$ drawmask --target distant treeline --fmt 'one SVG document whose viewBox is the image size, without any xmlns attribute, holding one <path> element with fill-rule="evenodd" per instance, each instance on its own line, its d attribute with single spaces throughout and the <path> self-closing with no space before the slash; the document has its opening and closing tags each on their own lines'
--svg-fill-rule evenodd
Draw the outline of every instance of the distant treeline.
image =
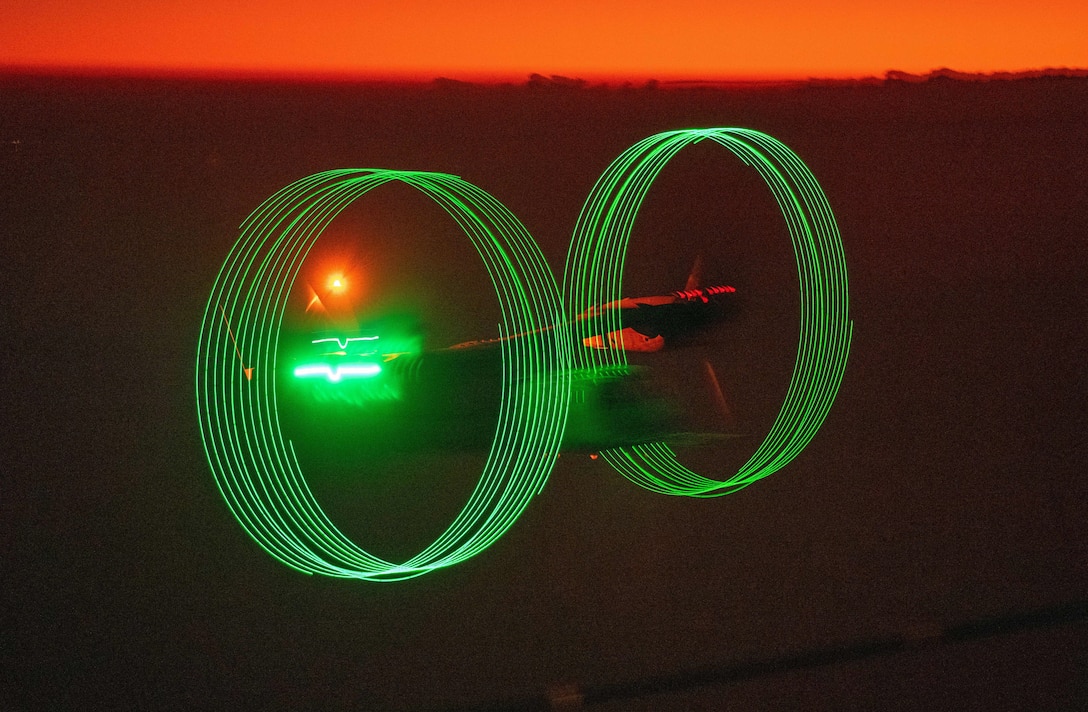
<svg viewBox="0 0 1088 712">
<path fill-rule="evenodd" d="M 592 83 L 586 79 L 555 75 L 531 74 L 523 85 L 531 89 L 558 90 L 577 90 L 589 88 L 626 88 L 659 89 L 705 87 L 710 88 L 731 88 L 756 87 L 878 85 L 888 83 L 922 84 L 933 82 L 979 82 L 1054 79 L 1088 79 L 1088 69 L 1068 68 L 1049 68 L 1012 72 L 975 73 L 958 71 L 948 68 L 939 68 L 924 74 L 918 74 L 897 70 L 888 70 L 883 77 L 872 76 L 853 78 L 826 78 L 812 77 L 805 79 L 730 80 L 726 79 L 702 80 L 663 80 L 651 79 L 639 82 L 626 81 L 615 83 L 604 82 Z M 435 85 L 449 88 L 490 85 L 439 77 L 434 80 Z M 502 83 L 501 86 L 517 86 L 511 83 Z"/>
</svg>

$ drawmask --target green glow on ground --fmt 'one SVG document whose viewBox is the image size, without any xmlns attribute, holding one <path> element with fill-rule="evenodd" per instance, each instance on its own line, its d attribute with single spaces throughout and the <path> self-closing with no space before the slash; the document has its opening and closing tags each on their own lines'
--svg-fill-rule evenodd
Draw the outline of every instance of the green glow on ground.
<svg viewBox="0 0 1088 712">
<path fill-rule="evenodd" d="M 198 414 L 207 456 L 222 495 L 243 528 L 271 555 L 301 572 L 382 581 L 405 579 L 463 561 L 491 545 L 508 529 L 547 480 L 563 434 L 569 397 L 569 382 L 563 374 L 570 359 L 569 340 L 562 331 L 546 328 L 561 322 L 562 312 L 558 288 L 539 248 L 515 216 L 490 195 L 452 175 L 416 172 L 357 169 L 330 171 L 303 178 L 269 197 L 241 226 L 241 234 L 222 267 L 207 303 L 198 347 L 196 381 Z M 330 222 L 349 204 L 377 186 L 393 181 L 409 184 L 438 202 L 468 235 L 491 276 L 501 308 L 501 333 L 530 336 L 502 342 L 503 378 L 497 431 L 480 479 L 463 510 L 437 540 L 406 562 L 392 563 L 372 555 L 344 535 L 325 514 L 308 487 L 291 442 L 281 432 L 277 402 L 276 370 L 282 321 L 290 292 L 307 254 Z"/>
<path fill-rule="evenodd" d="M 739 471 L 718 481 L 687 469 L 664 442 L 610 449 L 601 455 L 624 476 L 651 490 L 667 494 L 706 497 L 730 493 L 775 472 L 795 458 L 813 438 L 831 408 L 843 376 L 853 328 L 848 316 L 847 273 L 839 231 L 823 191 L 805 164 L 787 146 L 765 134 L 748 129 L 712 128 L 664 132 L 645 139 L 625 151 L 602 174 L 583 206 L 570 247 L 564 277 L 564 299 L 570 319 L 598 305 L 619 301 L 628 241 L 642 201 L 662 168 L 685 146 L 708 139 L 718 143 L 759 172 L 774 195 L 788 226 L 798 266 L 801 316 L 798 350 L 793 375 L 782 407 L 763 443 Z M 614 368 L 626 365 L 626 353 L 613 349 L 575 349 L 575 366 L 588 369 Z M 571 326 L 577 344 L 599 332 L 607 333 L 622 329 L 620 310 L 603 310 L 604 327 L 574 320 Z"/>
</svg>

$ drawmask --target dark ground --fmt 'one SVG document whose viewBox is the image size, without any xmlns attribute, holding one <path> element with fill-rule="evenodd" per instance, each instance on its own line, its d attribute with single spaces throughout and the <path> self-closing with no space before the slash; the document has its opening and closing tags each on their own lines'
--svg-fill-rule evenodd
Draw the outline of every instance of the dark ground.
<svg viewBox="0 0 1088 712">
<path fill-rule="evenodd" d="M 1079 709 L 1088 703 L 1088 535 L 1085 427 L 1088 378 L 1088 80 L 1056 79 L 733 90 L 427 86 L 412 88 L 21 78 L 0 81 L 0 204 L 3 227 L 3 439 L 0 482 L 3 601 L 0 704 L 8 709 L 213 707 L 410 709 L 558 699 L 575 690 L 600 709 Z M 459 566 L 396 585 L 305 577 L 266 557 L 230 517 L 203 456 L 192 391 L 196 340 L 207 295 L 242 219 L 272 192 L 301 176 L 332 167 L 407 168 L 455 173 L 495 195 L 523 220 L 558 273 L 581 204 L 602 169 L 632 142 L 659 131 L 694 126 L 744 126 L 764 130 L 796 150 L 820 180 L 838 217 L 850 273 L 854 344 L 839 398 L 812 444 L 783 471 L 728 498 L 695 500 L 654 496 L 586 458 L 562 458 L 545 490 L 497 545 Z M 731 155 L 699 146 L 676 158 L 652 190 L 637 227 L 624 289 L 634 295 L 679 289 L 695 254 L 702 254 L 711 279 L 734 282 L 746 297 L 744 315 L 706 347 L 743 421 L 757 435 L 780 406 L 796 343 L 796 278 L 783 226 L 765 189 Z M 334 247 L 354 244 L 373 277 L 372 294 L 407 295 L 426 314 L 436 344 L 491 334 L 495 303 L 479 267 L 448 221 L 423 199 L 393 191 L 348 216 Z M 422 461 L 364 480 L 330 476 L 317 484 L 335 520 L 375 552 L 414 553 L 459 509 L 475 472 L 471 460 L 450 459 L 440 469 Z M 730 474 L 758 443 L 754 440 L 696 456 Z M 1012 622 L 961 643 L 949 628 L 997 616 Z M 847 651 L 824 666 L 805 651 Z M 682 376 L 694 358 L 677 354 L 670 363 Z M 853 646 L 873 640 L 909 642 L 870 649 Z"/>
</svg>

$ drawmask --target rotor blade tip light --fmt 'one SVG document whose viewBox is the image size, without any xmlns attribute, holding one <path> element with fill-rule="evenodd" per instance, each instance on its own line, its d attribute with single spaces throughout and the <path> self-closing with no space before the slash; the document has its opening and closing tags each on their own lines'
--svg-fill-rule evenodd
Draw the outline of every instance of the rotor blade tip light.
<svg viewBox="0 0 1088 712">
<path fill-rule="evenodd" d="M 633 145 L 612 163 L 591 191 L 575 229 L 560 289 L 539 247 L 508 208 L 480 189 L 450 174 L 368 169 L 329 170 L 294 182 L 266 200 L 246 222 L 217 279 L 205 311 L 196 366 L 197 410 L 209 465 L 239 524 L 271 555 L 298 571 L 375 581 L 399 581 L 453 565 L 483 551 L 509 529 L 546 482 L 560 449 L 571 395 L 569 380 L 544 374 L 626 368 L 625 349 L 574 349 L 605 321 L 605 333 L 621 333 L 620 310 L 593 306 L 619 302 L 626 244 L 641 201 L 664 164 L 683 146 L 710 138 L 759 172 L 776 197 L 789 230 L 798 266 L 802 324 L 793 376 L 783 406 L 763 443 L 737 473 L 718 481 L 687 470 L 663 442 L 594 452 L 630 480 L 656 492 L 697 497 L 724 495 L 779 470 L 798 455 L 824 421 L 841 383 L 852 336 L 846 266 L 838 228 L 823 191 L 808 168 L 789 148 L 770 136 L 749 129 L 711 128 L 663 132 Z M 294 277 L 291 255 L 306 254 L 335 214 L 373 188 L 393 180 L 407 183 L 447 209 L 491 269 L 497 300 L 505 305 L 502 332 L 540 334 L 524 349 L 503 350 L 501 421 L 509 425 L 497 433 L 478 485 L 461 512 L 434 543 L 399 565 L 368 553 L 333 525 L 309 489 L 289 443 L 282 440 L 273 378 L 257 378 L 254 388 L 239 388 L 240 378 L 252 378 L 252 364 L 276 362 L 282 316 Z M 353 336 L 334 346 L 359 350 L 350 361 L 325 359 L 296 367 L 295 377 L 331 381 L 378 376 L 380 354 Z M 343 272 L 328 275 L 325 294 L 342 294 L 349 284 Z M 592 315 L 601 319 L 571 319 L 569 329 L 556 329 L 564 313 Z M 323 306 L 315 288 L 309 309 Z M 229 318 L 222 304 L 239 305 Z M 702 289 L 689 298 L 707 297 Z"/>
</svg>

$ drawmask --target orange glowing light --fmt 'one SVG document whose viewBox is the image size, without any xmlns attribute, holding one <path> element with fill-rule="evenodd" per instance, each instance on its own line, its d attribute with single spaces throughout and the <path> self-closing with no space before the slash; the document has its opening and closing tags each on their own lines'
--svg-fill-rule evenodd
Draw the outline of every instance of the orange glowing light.
<svg viewBox="0 0 1088 712">
<path fill-rule="evenodd" d="M 330 292 L 337 295 L 343 294 L 347 289 L 348 284 L 346 279 L 342 273 L 334 273 L 328 277 L 327 286 Z"/>
</svg>

